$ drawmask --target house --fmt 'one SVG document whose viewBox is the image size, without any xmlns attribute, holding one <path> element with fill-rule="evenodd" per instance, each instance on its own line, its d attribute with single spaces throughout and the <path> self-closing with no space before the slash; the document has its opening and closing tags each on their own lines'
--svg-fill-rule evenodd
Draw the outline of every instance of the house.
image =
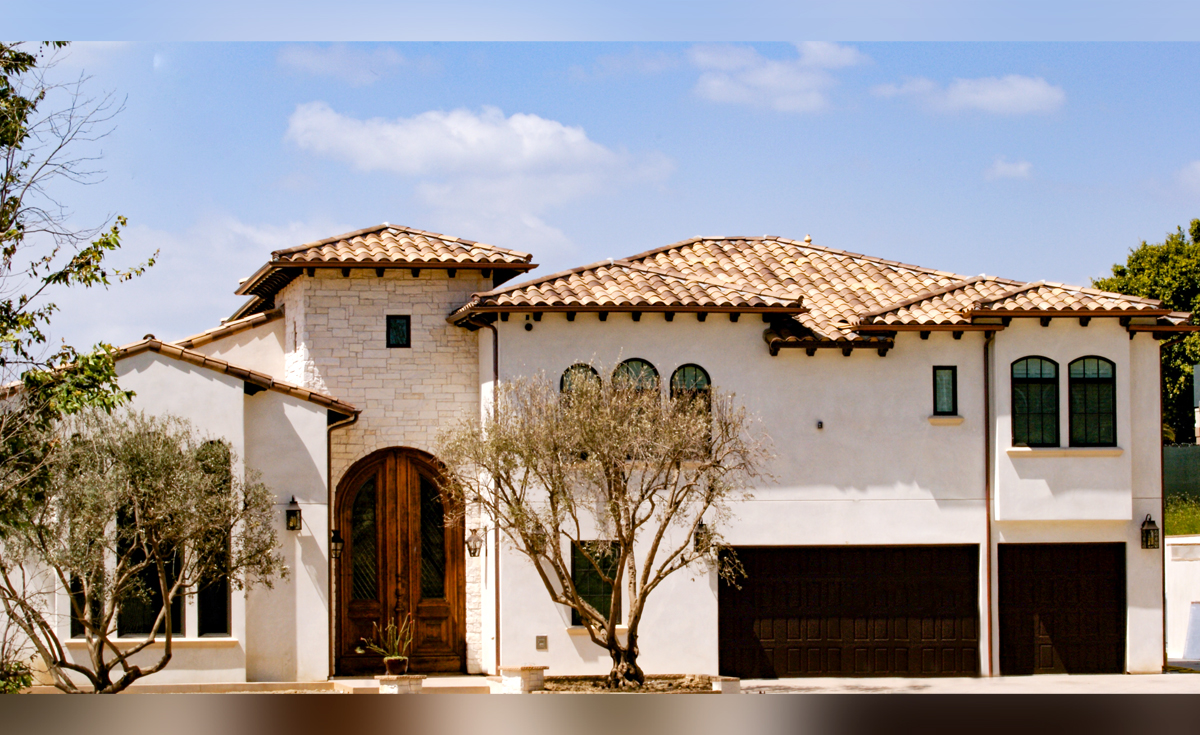
<svg viewBox="0 0 1200 735">
<path fill-rule="evenodd" d="M 1158 672 L 1163 668 L 1164 551 L 1142 546 L 1141 527 L 1162 515 L 1158 341 L 1194 328 L 1155 301 L 1052 283 L 957 275 L 778 237 L 700 238 L 523 282 L 513 280 L 534 267 L 530 254 L 386 224 L 277 252 L 237 289 L 247 303 L 219 327 L 175 343 L 149 338 L 121 349 L 117 372 L 141 409 L 182 415 L 229 444 L 277 493 L 281 541 L 292 575 L 273 589 L 231 594 L 224 620 L 189 600 L 175 661 L 154 680 L 304 680 L 373 673 L 380 663 L 356 645 L 375 623 L 411 610 L 417 626 L 415 671 L 494 671 L 498 665 L 541 664 L 555 674 L 605 673 L 608 656 L 571 625 L 570 611 L 550 602 L 529 562 L 500 544 L 484 518 L 447 528 L 435 487 L 434 436 L 449 422 L 482 412 L 497 380 L 542 373 L 554 380 L 580 362 L 606 373 L 627 360 L 658 375 L 665 390 L 682 373 L 730 393 L 757 415 L 776 446 L 775 482 L 756 488 L 723 533 L 750 573 L 738 590 L 702 571 L 675 575 L 653 595 L 642 623 L 640 662 L 648 673 L 718 673 L 746 677 L 825 675 L 981 675 L 1056 672 Z M 300 531 L 284 531 L 284 512 L 294 498 L 303 518 Z M 487 537 L 481 554 L 469 557 L 463 541 L 479 528 Z"/>
</svg>

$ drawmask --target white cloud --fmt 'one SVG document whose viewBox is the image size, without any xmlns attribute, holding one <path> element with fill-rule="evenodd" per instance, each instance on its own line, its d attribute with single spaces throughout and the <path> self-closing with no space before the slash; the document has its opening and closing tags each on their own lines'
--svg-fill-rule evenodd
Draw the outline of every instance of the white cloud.
<svg viewBox="0 0 1200 735">
<path fill-rule="evenodd" d="M 203 218 L 184 230 L 162 230 L 134 224 L 123 233 L 121 249 L 109 257 L 114 265 L 124 266 L 143 261 L 158 249 L 158 262 L 139 278 L 104 289 L 64 289 L 49 296 L 63 310 L 54 318 L 54 336 L 80 348 L 102 341 L 118 345 L 134 341 L 149 333 L 170 341 L 216 326 L 246 300 L 234 294 L 240 278 L 248 276 L 269 260 L 270 252 L 359 228 L 364 224 L 317 220 L 279 224 L 244 222 L 223 213 Z"/>
<path fill-rule="evenodd" d="M 1032 164 L 1027 161 L 1020 161 L 1010 162 L 998 156 L 985 173 L 985 178 L 989 180 L 1004 179 L 1028 179 L 1032 171 Z"/>
<path fill-rule="evenodd" d="M 869 59 L 854 48 L 826 42 L 807 42 L 798 45 L 799 58 L 792 60 L 775 60 L 764 57 L 749 46 L 695 46 L 688 53 L 693 65 L 702 71 L 695 88 L 696 94 L 709 101 L 763 107 L 788 112 L 817 112 L 829 107 L 828 91 L 836 84 L 836 78 L 828 71 L 866 63 Z"/>
<path fill-rule="evenodd" d="M 550 209 L 621 185 L 659 181 L 669 175 L 673 164 L 661 154 L 637 156 L 592 141 L 583 129 L 531 114 L 517 113 L 507 116 L 499 109 L 431 111 L 406 118 L 362 120 L 338 113 L 321 101 L 298 106 L 289 121 L 286 139 L 308 152 L 347 163 L 359 170 L 388 172 L 416 179 L 415 194 L 445 230 L 479 237 L 520 249 L 535 243 L 554 249 L 570 247 L 564 235 L 543 219 Z"/>
<path fill-rule="evenodd" d="M 876 96 L 887 98 L 908 97 L 916 99 L 931 109 L 943 112 L 974 110 L 997 114 L 1015 115 L 1052 112 L 1062 107 L 1066 99 L 1065 91 L 1060 87 L 1052 85 L 1042 78 L 1017 75 L 1008 75 L 1003 77 L 988 77 L 973 79 L 955 79 L 945 88 L 930 80 L 922 78 L 909 79 L 900 84 L 888 84 L 875 87 L 872 91 Z"/>
<path fill-rule="evenodd" d="M 378 46 L 371 48 L 361 45 L 332 44 L 327 46 L 313 45 L 291 45 L 281 48 L 276 59 L 280 65 L 306 74 L 337 79 L 356 87 L 369 85 L 400 68 L 413 65 L 428 69 L 433 63 L 428 59 L 412 62 L 390 46 Z"/>
<path fill-rule="evenodd" d="M 1183 187 L 1195 193 L 1200 193 L 1200 160 L 1189 162 L 1177 174 L 1177 180 Z"/>
</svg>

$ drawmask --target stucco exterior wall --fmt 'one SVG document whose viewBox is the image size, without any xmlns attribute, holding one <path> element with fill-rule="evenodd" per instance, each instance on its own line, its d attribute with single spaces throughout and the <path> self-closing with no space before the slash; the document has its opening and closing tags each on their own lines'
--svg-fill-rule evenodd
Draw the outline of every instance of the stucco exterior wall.
<svg viewBox="0 0 1200 735">
<path fill-rule="evenodd" d="M 338 397 L 363 410 L 356 423 L 332 433 L 332 472 L 334 488 L 354 463 L 381 448 L 410 447 L 434 454 L 437 431 L 459 419 L 478 414 L 480 403 L 479 341 L 475 334 L 447 323 L 446 317 L 470 298 L 471 293 L 491 289 L 491 282 L 473 270 L 459 270 L 452 279 L 446 270 L 424 269 L 415 279 L 407 269 L 386 270 L 381 278 L 372 270 L 354 270 L 345 278 L 338 269 L 318 269 L 312 277 L 300 276 L 283 291 L 277 301 L 284 307 L 285 379 Z M 480 671 L 482 619 L 478 562 L 467 563 L 467 654 L 469 671 Z M 411 315 L 411 348 L 386 348 L 386 315 Z"/>
<path fill-rule="evenodd" d="M 192 348 L 194 351 L 226 361 L 238 366 L 262 372 L 282 379 L 286 371 L 284 359 L 284 323 L 281 318 Z"/>
<path fill-rule="evenodd" d="M 1166 566 L 1166 650 L 1169 659 L 1184 659 L 1189 623 L 1193 604 L 1200 604 L 1200 535 L 1168 537 L 1164 539 Z M 1200 635 L 1200 631 L 1195 631 L 1192 635 Z"/>
</svg>

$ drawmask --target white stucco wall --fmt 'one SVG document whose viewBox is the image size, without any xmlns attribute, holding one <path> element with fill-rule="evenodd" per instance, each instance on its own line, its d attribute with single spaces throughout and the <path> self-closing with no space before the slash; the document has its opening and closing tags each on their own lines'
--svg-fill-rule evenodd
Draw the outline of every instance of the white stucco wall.
<svg viewBox="0 0 1200 735">
<path fill-rule="evenodd" d="M 192 348 L 194 351 L 226 361 L 238 366 L 261 372 L 282 379 L 285 373 L 284 354 L 284 321 L 280 318 Z"/>
<path fill-rule="evenodd" d="M 247 464 L 275 494 L 277 530 L 290 577 L 276 582 L 273 589 L 257 588 L 247 593 L 247 681 L 319 681 L 329 676 L 328 649 L 330 596 L 328 546 L 329 533 L 326 474 L 326 412 L 324 408 L 271 390 L 245 397 Z M 294 496 L 300 506 L 303 529 L 297 533 L 284 528 L 284 511 Z"/>
<path fill-rule="evenodd" d="M 1200 602 L 1200 535 L 1166 537 L 1164 541 L 1166 564 L 1166 592 L 1167 606 L 1166 651 L 1169 659 L 1183 659 L 1187 640 L 1192 605 Z M 1192 635 L 1200 635 L 1200 631 L 1195 631 Z"/>
</svg>

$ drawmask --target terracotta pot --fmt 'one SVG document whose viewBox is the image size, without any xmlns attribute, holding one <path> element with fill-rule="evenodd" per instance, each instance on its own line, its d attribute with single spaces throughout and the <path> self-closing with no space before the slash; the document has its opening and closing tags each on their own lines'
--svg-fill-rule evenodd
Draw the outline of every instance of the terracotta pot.
<svg viewBox="0 0 1200 735">
<path fill-rule="evenodd" d="M 383 660 L 387 674 L 393 676 L 404 675 L 407 671 L 407 658 L 394 657 L 385 657 Z"/>
</svg>

